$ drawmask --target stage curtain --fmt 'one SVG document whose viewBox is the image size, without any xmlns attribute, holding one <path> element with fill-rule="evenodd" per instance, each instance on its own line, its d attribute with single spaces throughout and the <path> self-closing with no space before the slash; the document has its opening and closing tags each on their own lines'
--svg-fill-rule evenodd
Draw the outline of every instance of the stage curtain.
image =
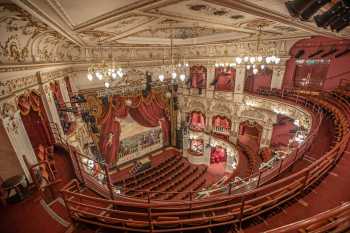
<svg viewBox="0 0 350 233">
<path fill-rule="evenodd" d="M 236 74 L 236 70 L 234 68 L 230 68 L 218 67 L 219 68 L 215 68 L 215 78 L 213 84 L 214 82 L 214 89 L 218 91 L 230 91 L 234 89 L 234 82 Z"/>
<path fill-rule="evenodd" d="M 206 88 L 206 87 L 207 69 L 203 66 L 192 66 L 191 65 L 190 70 L 191 88 L 198 88 L 202 89 Z"/>
<path fill-rule="evenodd" d="M 141 125 L 145 127 L 156 127 L 160 125 L 162 129 L 163 133 L 163 140 L 164 144 L 168 144 L 169 140 L 169 131 L 170 124 L 166 114 L 165 109 L 164 110 L 165 105 L 159 103 L 159 97 L 157 97 L 152 93 L 147 97 L 137 97 L 132 99 L 132 104 L 129 108 L 129 113 L 134 120 Z"/>
<path fill-rule="evenodd" d="M 107 164 L 111 164 L 116 161 L 116 156 L 118 152 L 119 148 L 120 126 L 120 124 L 116 116 L 116 112 L 112 104 L 110 104 L 109 110 L 104 118 L 101 123 L 100 138 L 99 145 L 101 153 L 103 156 Z"/>
<path fill-rule="evenodd" d="M 110 98 L 109 109 L 103 118 L 100 123 L 101 127 L 100 134 L 100 149 L 107 163 L 110 164 L 116 162 L 116 155 L 119 150 L 119 140 L 121 132 L 120 124 L 118 120 L 127 117 L 128 114 L 139 124 L 145 127 L 154 127 L 161 126 L 163 133 L 163 142 L 166 146 L 169 142 L 170 124 L 165 109 L 167 105 L 160 96 L 154 93 L 150 93 L 147 97 L 138 96 L 134 97 L 127 97 L 115 96 Z M 127 107 L 126 100 L 130 100 L 131 104 Z"/>
<path fill-rule="evenodd" d="M 53 136 L 51 132 L 48 119 L 40 96 L 39 94 L 34 91 L 25 95 L 21 95 L 18 99 L 18 108 L 20 109 L 22 121 L 32 145 L 35 150 L 40 144 L 45 146 L 49 146 L 53 144 Z"/>
</svg>

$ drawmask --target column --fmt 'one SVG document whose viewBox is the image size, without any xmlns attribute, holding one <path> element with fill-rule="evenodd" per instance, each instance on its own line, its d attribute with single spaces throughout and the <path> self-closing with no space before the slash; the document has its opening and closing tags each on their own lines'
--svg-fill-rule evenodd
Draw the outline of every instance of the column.
<svg viewBox="0 0 350 233">
<path fill-rule="evenodd" d="M 273 66 L 273 71 L 271 85 L 271 89 L 273 88 L 280 89 L 282 88 L 284 75 L 285 73 L 285 69 L 286 69 L 284 64 L 282 65 L 277 65 Z"/>
<path fill-rule="evenodd" d="M 238 65 L 236 68 L 235 88 L 234 95 L 234 102 L 236 102 L 241 103 L 243 99 L 244 86 L 245 82 L 246 69 L 244 65 Z"/>
</svg>

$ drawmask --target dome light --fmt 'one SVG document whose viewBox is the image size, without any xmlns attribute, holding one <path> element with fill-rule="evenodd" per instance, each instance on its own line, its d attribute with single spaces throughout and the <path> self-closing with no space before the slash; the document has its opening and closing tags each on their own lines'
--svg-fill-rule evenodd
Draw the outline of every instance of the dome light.
<svg viewBox="0 0 350 233">
<path fill-rule="evenodd" d="M 281 59 L 278 57 L 276 57 L 275 60 L 275 64 L 279 64 Z"/>
<path fill-rule="evenodd" d="M 185 81 L 186 77 L 185 74 L 180 74 L 180 76 L 179 76 L 181 81 Z"/>
<path fill-rule="evenodd" d="M 162 83 L 163 82 L 165 78 L 163 74 L 161 74 L 159 75 L 159 79 Z"/>
<path fill-rule="evenodd" d="M 250 63 L 254 64 L 256 60 L 256 58 L 254 57 L 250 57 Z"/>
<path fill-rule="evenodd" d="M 249 61 L 249 57 L 247 56 L 245 56 L 243 60 L 245 61 L 243 62 L 248 62 Z"/>
<path fill-rule="evenodd" d="M 172 79 L 176 79 L 177 75 L 175 71 L 174 70 L 171 74 Z"/>
<path fill-rule="evenodd" d="M 246 69 L 247 67 L 247 70 L 249 70 L 251 69 L 251 65 L 247 65 Z"/>
<path fill-rule="evenodd" d="M 99 72 L 96 72 L 96 78 L 97 76 L 98 80 L 102 80 L 103 79 L 103 75 Z"/>
<path fill-rule="evenodd" d="M 262 62 L 263 58 L 262 56 L 258 56 L 257 59 L 258 62 Z"/>
<path fill-rule="evenodd" d="M 89 81 L 92 81 L 93 79 L 93 77 L 91 73 L 88 73 L 87 77 Z"/>
<path fill-rule="evenodd" d="M 253 74 L 256 75 L 258 73 L 258 69 L 254 68 L 253 70 Z"/>
<path fill-rule="evenodd" d="M 260 67 L 262 71 L 263 70 L 265 69 L 265 65 L 262 64 Z"/>
<path fill-rule="evenodd" d="M 240 57 L 236 57 L 236 59 L 235 59 L 237 64 L 241 64 L 242 62 L 242 58 Z"/>
<path fill-rule="evenodd" d="M 117 74 L 114 72 L 112 72 L 112 79 L 116 79 L 117 78 Z"/>
<path fill-rule="evenodd" d="M 105 84 L 104 84 L 106 88 L 109 88 L 110 87 L 110 83 L 109 82 L 105 82 Z"/>
</svg>

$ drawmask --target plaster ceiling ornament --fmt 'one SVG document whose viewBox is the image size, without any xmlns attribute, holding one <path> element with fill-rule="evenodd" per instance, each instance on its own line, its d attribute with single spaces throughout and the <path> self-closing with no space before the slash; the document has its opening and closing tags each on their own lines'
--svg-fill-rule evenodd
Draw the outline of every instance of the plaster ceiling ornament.
<svg viewBox="0 0 350 233">
<path fill-rule="evenodd" d="M 98 40 L 104 40 L 108 38 L 113 36 L 114 34 L 109 32 L 94 30 L 89 30 L 87 31 L 83 31 L 79 33 L 79 35 L 87 44 L 92 45 L 98 45 L 96 44 L 100 41 Z"/>
<path fill-rule="evenodd" d="M 63 54 L 67 48 L 65 43 L 70 43 L 68 50 L 71 50 L 71 47 L 78 47 L 71 42 L 69 42 L 59 34 L 45 24 L 35 18 L 27 12 L 13 4 L 7 3 L 2 3 L 0 6 L 1 15 L 0 24 L 0 63 L 8 64 L 38 62 L 38 61 L 47 62 L 51 62 L 64 59 L 69 60 L 68 56 L 59 56 L 59 54 Z"/>
<path fill-rule="evenodd" d="M 3 103 L 0 109 L 1 113 L 1 117 L 3 118 L 10 117 L 14 117 L 14 115 L 16 112 L 17 111 L 15 106 L 9 103 Z"/>
</svg>

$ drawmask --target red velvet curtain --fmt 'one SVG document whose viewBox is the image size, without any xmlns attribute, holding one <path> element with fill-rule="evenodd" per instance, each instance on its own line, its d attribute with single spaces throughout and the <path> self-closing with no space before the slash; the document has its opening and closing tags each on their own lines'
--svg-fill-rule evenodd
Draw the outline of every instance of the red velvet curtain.
<svg viewBox="0 0 350 233">
<path fill-rule="evenodd" d="M 214 89 L 220 91 L 230 91 L 234 89 L 235 82 L 236 70 L 235 69 L 231 67 L 227 68 L 221 67 L 217 67 L 219 68 L 215 68 L 215 77 L 214 82 L 215 84 Z"/>
<path fill-rule="evenodd" d="M 191 66 L 190 69 L 191 86 L 192 88 L 196 88 L 205 89 L 206 87 L 207 69 L 203 66 Z"/>
<path fill-rule="evenodd" d="M 163 143 L 168 144 L 169 140 L 170 124 L 165 110 L 166 104 L 157 93 L 152 93 L 147 97 L 138 96 L 129 98 L 117 96 L 111 97 L 108 111 L 107 112 L 100 123 L 101 127 L 100 136 L 100 142 L 99 144 L 101 152 L 105 158 L 106 162 L 109 164 L 116 162 L 116 156 L 119 150 L 119 140 L 121 132 L 120 124 L 117 118 L 125 118 L 129 114 L 136 122 L 145 127 L 154 127 L 161 126 L 163 133 Z M 126 101 L 131 101 L 127 107 Z"/>
<path fill-rule="evenodd" d="M 41 98 L 39 94 L 35 92 L 32 92 L 28 95 L 21 95 L 18 99 L 18 107 L 21 113 L 21 118 L 29 138 L 34 149 L 35 149 L 41 144 L 45 146 L 49 146 L 53 144 L 53 136 L 50 130 L 49 122 Z"/>
<path fill-rule="evenodd" d="M 204 116 L 201 112 L 197 112 L 195 111 L 191 113 L 191 125 L 192 129 L 199 130 L 201 130 L 205 128 L 205 120 Z"/>
<path fill-rule="evenodd" d="M 230 129 L 231 127 L 231 121 L 228 119 L 226 117 L 217 115 L 213 117 L 212 123 L 214 127 L 220 127 L 226 129 Z"/>
<path fill-rule="evenodd" d="M 226 160 L 226 152 L 224 148 L 220 147 L 215 147 L 211 149 L 211 163 L 216 163 L 225 162 Z"/>
<path fill-rule="evenodd" d="M 117 117 L 117 112 L 112 104 L 110 104 L 109 109 L 106 115 L 100 124 L 101 124 L 100 139 L 99 143 L 100 149 L 101 152 L 104 157 L 107 164 L 110 164 L 116 161 L 116 156 L 119 149 L 120 126 L 120 124 Z"/>
</svg>

